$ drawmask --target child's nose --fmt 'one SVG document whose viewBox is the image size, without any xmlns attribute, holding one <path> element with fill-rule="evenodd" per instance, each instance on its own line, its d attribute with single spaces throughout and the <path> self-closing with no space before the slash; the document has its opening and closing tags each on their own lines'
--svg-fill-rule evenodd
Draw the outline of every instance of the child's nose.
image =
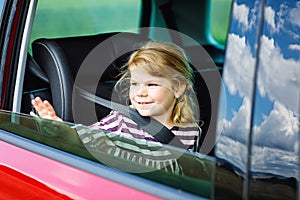
<svg viewBox="0 0 300 200">
<path fill-rule="evenodd" d="M 147 94 L 147 87 L 146 86 L 142 86 L 138 88 L 136 92 L 136 95 L 139 96 L 146 96 Z"/>
</svg>

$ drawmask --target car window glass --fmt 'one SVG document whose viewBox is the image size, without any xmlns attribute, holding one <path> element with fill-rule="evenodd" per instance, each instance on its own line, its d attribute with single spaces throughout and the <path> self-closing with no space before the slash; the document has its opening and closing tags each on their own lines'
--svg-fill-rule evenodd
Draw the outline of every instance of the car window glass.
<svg viewBox="0 0 300 200">
<path fill-rule="evenodd" d="M 31 38 L 31 42 L 37 38 L 45 37 L 46 38 L 53 38 L 70 36 L 91 35 L 105 32 L 124 31 L 139 27 L 139 18 L 141 4 L 140 0 L 124 0 L 121 5 L 118 0 L 104 1 L 93 0 L 89 1 L 81 0 L 66 1 L 52 0 L 42 0 L 38 2 L 35 19 L 34 21 Z"/>
<path fill-rule="evenodd" d="M 176 30 L 191 37 L 201 45 L 211 45 L 224 50 L 224 48 L 226 41 L 231 9 L 231 0 L 222 0 L 206 1 L 190 0 L 188 4 L 186 2 L 179 0 L 166 1 L 162 0 L 156 0 L 152 2 L 152 17 L 150 20 L 150 27 L 162 27 Z M 166 34 L 162 36 L 161 32 L 156 32 L 155 30 L 150 32 L 151 38 L 159 39 L 164 38 L 169 38 L 170 41 L 179 39 L 185 46 L 195 45 L 184 40 L 184 38 L 172 38 L 172 36 Z"/>
<path fill-rule="evenodd" d="M 253 93 L 253 85 L 255 74 L 257 47 L 259 37 L 258 26 L 259 28 L 261 3 L 257 2 L 238 0 L 233 3 L 231 21 L 228 37 L 223 74 L 223 79 L 224 89 L 222 92 L 219 109 L 221 112 L 225 106 L 224 113 L 219 112 L 218 131 L 222 134 L 218 137 L 215 150 L 218 166 L 216 173 L 216 177 L 217 185 L 222 185 L 222 187 L 217 187 L 216 191 L 216 195 L 227 193 L 228 197 L 237 195 L 241 197 L 247 189 L 240 186 L 247 182 L 247 164 L 251 113 L 251 105 Z M 228 173 L 227 180 L 230 184 L 230 190 L 226 185 L 218 176 L 223 176 Z"/>
<path fill-rule="evenodd" d="M 211 33 L 215 40 L 222 45 L 226 45 L 227 35 L 227 31 L 229 26 L 230 18 L 231 4 L 232 6 L 232 0 L 214 0 L 210 2 L 212 3 L 211 4 L 210 23 Z"/>
<path fill-rule="evenodd" d="M 3 1 L 0 1 L 0 16 L 2 16 L 2 13 L 4 5 L 5 0 L 1 0 Z M 0 19 L 0 21 L 1 21 L 1 20 Z"/>
<path fill-rule="evenodd" d="M 95 162 L 99 162 L 110 167 L 114 168 L 167 185 L 202 197 L 211 198 L 213 187 L 213 180 L 214 160 L 210 157 L 192 153 L 184 152 L 178 149 L 172 148 L 166 148 L 162 151 L 171 153 L 180 167 L 180 174 L 171 169 L 173 165 L 168 165 L 157 168 L 157 165 L 150 165 L 150 163 L 141 161 L 145 155 L 140 155 L 130 156 L 133 152 L 128 151 L 124 148 L 119 148 L 118 144 L 131 144 L 127 141 L 132 139 L 126 137 L 118 138 L 116 134 L 95 129 L 80 125 L 75 125 L 71 123 L 61 122 L 44 119 L 27 115 L 0 111 L 0 128 L 25 138 L 77 155 Z M 87 141 L 83 140 L 82 134 L 97 134 L 97 146 L 87 145 Z M 121 151 L 124 153 L 118 154 L 117 151 Z M 165 159 L 158 162 L 165 162 Z M 154 156 L 151 162 L 154 162 Z"/>
<path fill-rule="evenodd" d="M 266 197 L 259 194 L 270 195 L 274 195 L 279 198 L 297 199 L 297 183 L 299 180 L 299 119 L 300 99 L 299 95 L 300 59 L 300 48 L 299 37 L 300 29 L 298 17 L 300 10 L 299 1 L 294 0 L 290 1 L 273 1 L 267 0 L 264 10 L 263 31 L 262 31 L 257 80 L 256 84 L 252 130 L 251 166 L 250 169 L 250 193 L 257 199 Z M 276 180 L 276 185 L 273 184 Z M 264 188 L 262 193 L 261 188 Z"/>
</svg>

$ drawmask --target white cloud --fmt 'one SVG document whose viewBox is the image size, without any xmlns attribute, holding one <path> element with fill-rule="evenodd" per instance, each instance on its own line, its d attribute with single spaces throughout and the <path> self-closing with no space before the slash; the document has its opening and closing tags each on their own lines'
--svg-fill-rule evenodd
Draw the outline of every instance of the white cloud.
<svg viewBox="0 0 300 200">
<path fill-rule="evenodd" d="M 268 173 L 285 176 L 286 177 L 293 177 L 297 178 L 298 176 L 298 162 L 299 156 L 298 158 L 297 153 L 283 150 L 276 148 L 254 146 L 252 149 L 252 156 L 253 154 L 251 161 L 252 166 L 251 169 L 253 172 L 259 172 Z"/>
<path fill-rule="evenodd" d="M 253 127 L 253 142 L 251 162 L 252 163 L 251 170 L 254 172 L 260 172 L 281 175 L 287 177 L 297 177 L 298 169 L 298 152 L 299 140 L 298 135 L 299 131 L 299 119 L 289 110 L 278 102 L 274 102 L 274 109 L 270 112 L 269 116 L 265 116 L 263 121 L 260 125 Z M 248 136 L 249 130 L 246 123 L 249 122 L 250 110 L 250 101 L 245 99 L 242 105 L 231 121 L 227 121 L 223 118 L 223 132 L 217 143 L 216 152 L 217 157 L 225 159 L 244 171 L 246 170 L 247 156 L 247 148 L 248 142 L 245 142 Z"/>
<path fill-rule="evenodd" d="M 225 136 L 223 136 L 219 138 L 215 152 L 218 158 L 222 158 L 233 164 L 240 169 L 245 172 L 246 171 L 247 155 L 247 146 L 244 144 L 238 141 Z"/>
<path fill-rule="evenodd" d="M 255 23 L 255 22 L 257 18 L 257 14 L 259 6 L 259 1 L 255 1 L 254 6 L 252 9 L 248 8 L 245 4 L 241 4 L 239 5 L 235 2 L 234 1 L 233 10 L 233 17 L 241 26 L 243 31 L 246 31 L 251 29 Z"/>
<path fill-rule="evenodd" d="M 225 119 L 224 118 L 222 122 L 223 130 L 222 134 L 234 139 L 235 140 L 239 141 L 244 144 L 247 143 L 248 139 L 248 135 L 250 126 L 250 118 L 251 108 L 250 101 L 249 99 L 245 97 L 238 111 L 232 111 L 234 116 L 233 117 L 230 122 Z"/>
<path fill-rule="evenodd" d="M 275 20 L 275 11 L 270 7 L 266 7 L 265 10 L 265 19 L 268 25 L 274 30 L 276 29 Z"/>
<path fill-rule="evenodd" d="M 229 34 L 228 39 L 226 55 L 226 70 L 224 70 L 224 81 L 228 88 L 230 93 L 233 95 L 237 93 L 241 96 L 250 97 L 251 87 L 249 90 L 249 83 L 253 82 L 252 80 L 254 76 L 255 59 L 251 53 L 251 49 L 246 43 L 245 37 L 240 37 L 234 34 Z"/>
<path fill-rule="evenodd" d="M 245 27 L 246 31 L 248 28 L 249 20 L 248 22 L 249 9 L 245 4 L 239 5 L 238 6 L 236 2 L 235 2 L 233 6 L 234 9 L 232 10 L 234 11 L 233 14 L 233 18 L 238 21 L 238 23 Z"/>
<path fill-rule="evenodd" d="M 270 100 L 276 102 L 275 107 L 277 110 L 282 107 L 277 105 L 285 105 L 285 109 L 281 108 L 281 113 L 285 113 L 290 112 L 294 115 L 299 115 L 299 85 L 300 69 L 299 71 L 300 62 L 292 59 L 285 59 L 282 54 L 280 48 L 274 44 L 274 40 L 264 36 L 260 39 L 262 40 L 260 62 L 258 80 L 258 91 L 262 97 L 268 96 Z M 227 121 L 224 119 L 222 123 L 222 128 L 225 132 L 226 135 L 236 137 L 241 141 L 244 141 L 242 130 L 246 128 L 243 122 L 249 121 L 250 111 L 250 102 L 252 90 L 251 84 L 253 83 L 255 60 L 250 51 L 250 47 L 245 43 L 245 37 L 240 37 L 231 33 L 228 37 L 228 46 L 223 80 L 231 95 L 238 95 L 244 100 L 238 111 L 235 111 L 232 121 Z M 287 118 L 285 124 L 289 126 L 294 123 L 293 118 Z M 278 118 L 272 118 L 273 122 Z M 268 129 L 273 130 L 272 125 Z M 273 115 L 278 112 L 273 111 Z M 287 120 L 292 120 L 289 124 Z M 294 98 L 298 93 L 298 97 Z M 236 136 L 231 134 L 239 134 Z M 288 128 L 283 130 L 288 131 Z M 278 121 L 276 124 L 280 124 Z"/>
<path fill-rule="evenodd" d="M 290 44 L 289 47 L 290 50 L 293 50 L 300 51 L 300 45 L 298 44 Z"/>
<path fill-rule="evenodd" d="M 294 152 L 297 154 L 298 150 L 297 145 L 298 147 L 298 142 L 299 124 L 299 120 L 292 112 L 279 102 L 275 101 L 274 106 L 272 110 L 269 115 L 264 117 L 264 121 L 258 126 L 254 126 L 254 144 L 259 146 L 263 146 L 267 145 L 269 147 L 275 148 L 279 148 L 284 150 Z M 264 140 L 267 138 L 267 141 Z"/>
<path fill-rule="evenodd" d="M 272 33 L 286 33 L 288 34 L 295 39 L 299 39 L 300 38 L 299 31 L 295 31 L 294 27 L 292 27 L 288 26 L 289 23 L 296 27 L 297 30 L 297 26 L 300 27 L 300 19 L 299 21 L 300 15 L 300 2 L 298 2 L 295 8 L 290 9 L 287 4 L 281 4 L 278 12 L 275 12 L 272 7 L 269 6 L 265 8 L 265 20 L 268 25 L 269 25 L 270 31 Z"/>
<path fill-rule="evenodd" d="M 278 102 L 274 102 L 274 106 L 272 110 L 269 115 L 264 117 L 264 121 L 258 126 L 254 127 L 253 137 L 252 160 L 252 170 L 262 172 L 282 175 L 288 177 L 297 177 L 298 169 L 298 163 L 299 155 L 298 157 L 299 137 L 299 119 L 289 110 L 285 106 Z"/>
<path fill-rule="evenodd" d="M 286 13 L 288 9 L 288 8 L 286 5 L 282 4 L 280 5 L 280 9 L 277 13 L 272 9 L 273 8 L 269 6 L 265 8 L 265 20 L 270 27 L 270 31 L 274 33 L 274 32 L 278 33 L 279 31 L 284 29 L 283 24 L 284 26 Z"/>
<path fill-rule="evenodd" d="M 299 130 L 299 106 L 300 92 L 299 94 L 300 61 L 284 58 L 280 47 L 276 45 L 274 39 L 262 35 L 261 42 L 258 80 L 258 92 L 263 97 L 269 97 L 274 106 L 268 114 L 264 116 L 261 124 L 257 125 L 253 128 L 254 140 L 252 163 L 252 171 L 268 172 L 285 176 L 294 176 L 298 173 Z M 253 82 L 255 59 L 245 38 L 234 34 L 229 34 L 228 38 L 224 76 L 224 81 L 231 95 L 238 95 L 244 100 L 241 106 L 237 111 L 233 111 L 233 117 L 230 121 L 222 118 L 222 134 L 217 144 L 216 153 L 217 156 L 228 160 L 244 170 L 246 160 L 245 155 L 247 140 L 249 129 L 247 125 L 250 120 L 251 109 L 250 100 L 252 89 L 251 85 Z M 266 21 L 273 31 L 284 30 L 283 26 L 284 22 L 284 14 L 287 10 L 285 5 L 281 5 L 280 10 L 277 15 L 271 7 L 266 8 Z M 249 16 L 249 9 L 244 5 L 234 5 L 239 7 L 235 14 L 235 19 L 247 29 L 249 29 L 249 22 L 245 15 Z M 288 49 L 300 51 L 300 44 L 290 44 Z M 294 17 L 300 25 L 299 16 L 295 17 L 296 13 L 294 13 Z M 300 1 L 297 5 L 298 10 L 300 7 Z M 261 110 L 262 113 L 266 111 Z"/>
<path fill-rule="evenodd" d="M 258 90 L 262 96 L 268 95 L 272 101 L 277 101 L 287 106 L 287 108 L 296 113 L 298 113 L 299 105 L 299 85 L 300 69 L 299 71 L 300 61 L 293 59 L 285 59 L 282 54 L 280 47 L 275 45 L 274 39 L 262 36 L 261 40 L 262 42 L 260 56 L 260 63 L 258 77 Z"/>
<path fill-rule="evenodd" d="M 257 131 L 262 128 L 261 134 L 267 134 L 260 137 L 262 138 L 267 137 L 273 132 L 269 132 L 266 130 L 278 130 L 276 125 L 280 125 L 281 134 L 287 134 L 291 135 L 295 134 L 295 120 L 298 118 L 292 116 L 299 114 L 299 96 L 295 98 L 295 95 L 299 94 L 299 82 L 298 77 L 300 77 L 299 71 L 300 62 L 292 59 L 284 59 L 279 47 L 274 45 L 274 40 L 263 36 L 262 41 L 258 80 L 258 90 L 261 96 L 265 97 L 267 94 L 271 101 L 274 101 L 274 109 L 270 114 L 270 116 L 266 116 L 262 127 L 256 127 Z M 250 48 L 245 42 L 245 38 L 232 34 L 230 34 L 228 38 L 228 48 L 226 60 L 226 70 L 224 70 L 224 81 L 231 95 L 235 95 L 238 94 L 244 100 L 238 111 L 233 111 L 234 116 L 230 122 L 223 119 L 222 128 L 227 136 L 233 137 L 241 141 L 245 141 L 246 130 L 250 129 L 245 122 L 250 122 L 250 111 L 251 107 L 250 102 L 252 90 L 251 84 L 253 83 L 255 60 L 251 55 Z M 277 141 L 283 143 L 273 143 L 283 147 L 289 146 L 294 139 L 295 135 L 291 141 L 285 140 L 279 140 Z M 288 130 L 290 126 L 294 130 Z"/>
<path fill-rule="evenodd" d="M 267 172 L 288 177 L 295 177 L 298 169 L 299 133 L 299 92 L 300 62 L 293 59 L 285 59 L 282 54 L 281 49 L 275 45 L 274 39 L 262 35 L 261 42 L 262 40 L 258 82 L 258 91 L 262 97 L 268 96 L 273 103 L 273 107 L 269 114 L 265 115 L 261 124 L 257 125 L 253 128 L 253 134 L 254 138 L 252 152 L 252 171 Z M 216 149 L 216 155 L 229 161 L 241 169 L 245 169 L 246 157 L 245 153 L 249 128 L 251 109 L 250 95 L 252 90 L 249 84 L 253 83 L 254 69 L 255 60 L 251 53 L 250 48 L 246 43 L 245 38 L 230 33 L 228 40 L 228 46 L 224 74 L 224 81 L 231 95 L 238 95 L 244 100 L 241 106 L 237 111 L 233 111 L 233 117 L 230 121 L 222 118 L 222 134 L 218 141 Z M 295 45 L 291 48 L 297 48 Z"/>
<path fill-rule="evenodd" d="M 281 175 L 287 177 L 298 177 L 298 162 L 299 156 L 297 156 L 297 153 L 283 150 L 276 148 L 253 146 L 252 150 L 251 165 L 251 171 L 254 172 L 268 173 L 276 175 Z M 224 136 L 218 140 L 218 145 L 215 150 L 218 158 L 221 158 L 226 160 L 243 171 L 246 172 L 247 156 L 247 145 L 228 137 Z"/>
<path fill-rule="evenodd" d="M 290 20 L 291 18 L 291 23 L 299 27 L 300 27 L 300 19 L 299 21 L 300 17 L 300 0 L 298 3 L 297 1 L 296 8 L 291 9 L 289 15 Z"/>
</svg>

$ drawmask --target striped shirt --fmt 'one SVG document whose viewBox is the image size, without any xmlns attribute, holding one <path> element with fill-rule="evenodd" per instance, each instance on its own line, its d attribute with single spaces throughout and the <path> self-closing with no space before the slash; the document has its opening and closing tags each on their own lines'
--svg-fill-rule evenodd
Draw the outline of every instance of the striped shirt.
<svg viewBox="0 0 300 200">
<path fill-rule="evenodd" d="M 132 120 L 118 111 L 112 111 L 108 116 L 104 117 L 101 121 L 96 123 L 91 126 L 93 128 L 105 130 L 116 133 L 122 136 L 129 138 L 141 139 L 150 143 L 160 143 L 152 135 L 148 133 L 140 127 Z M 200 128 L 195 124 L 190 124 L 184 127 L 180 127 L 174 126 L 170 130 L 183 144 L 188 150 L 192 150 L 199 134 Z"/>
<path fill-rule="evenodd" d="M 136 172 L 141 169 L 152 170 L 162 170 L 177 174 L 182 174 L 183 172 L 181 165 L 177 162 L 178 154 L 173 152 L 169 149 L 164 148 L 164 145 L 158 141 L 150 134 L 137 125 L 134 121 L 117 111 L 112 111 L 109 115 L 105 117 L 100 121 L 90 126 L 91 129 L 76 129 L 81 139 L 85 146 L 96 151 L 101 152 L 100 154 L 104 156 L 103 152 L 107 155 L 119 158 L 112 163 L 118 160 L 129 161 L 135 165 L 137 164 L 139 167 L 129 172 Z M 197 125 L 192 125 L 192 124 L 183 128 L 175 127 L 170 129 L 186 147 L 186 149 L 191 150 L 199 134 L 199 129 Z M 128 171 L 128 165 L 121 164 L 116 167 Z M 107 158 L 101 160 L 106 162 Z M 93 154 L 96 158 L 97 155 Z M 123 169 L 124 166 L 127 169 Z"/>
</svg>

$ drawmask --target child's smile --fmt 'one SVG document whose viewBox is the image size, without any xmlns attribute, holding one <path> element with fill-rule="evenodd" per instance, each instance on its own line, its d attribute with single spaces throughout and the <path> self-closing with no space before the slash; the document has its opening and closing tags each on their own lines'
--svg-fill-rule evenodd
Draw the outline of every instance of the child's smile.
<svg viewBox="0 0 300 200">
<path fill-rule="evenodd" d="M 169 120 L 175 104 L 176 99 L 172 87 L 171 83 L 167 78 L 153 76 L 146 72 L 146 70 L 141 67 L 135 67 L 131 70 L 130 93 L 130 99 L 133 106 L 143 116 L 150 116 L 156 118 L 158 121 L 163 122 Z"/>
</svg>

